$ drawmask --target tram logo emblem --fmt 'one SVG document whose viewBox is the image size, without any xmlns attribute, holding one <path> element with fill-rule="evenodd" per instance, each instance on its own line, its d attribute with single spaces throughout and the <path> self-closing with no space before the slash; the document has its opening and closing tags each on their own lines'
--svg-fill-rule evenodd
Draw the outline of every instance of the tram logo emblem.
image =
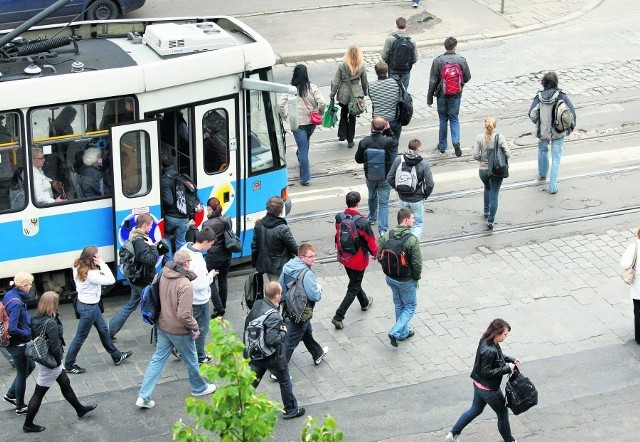
<svg viewBox="0 0 640 442">
<path fill-rule="evenodd" d="M 22 219 L 22 228 L 24 236 L 31 237 L 37 235 L 39 232 L 39 218 L 33 218 L 29 219 Z"/>
</svg>

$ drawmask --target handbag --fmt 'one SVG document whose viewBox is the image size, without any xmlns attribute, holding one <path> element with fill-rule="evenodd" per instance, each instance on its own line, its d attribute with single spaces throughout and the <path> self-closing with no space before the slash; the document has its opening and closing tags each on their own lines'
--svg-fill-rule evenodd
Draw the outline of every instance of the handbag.
<svg viewBox="0 0 640 442">
<path fill-rule="evenodd" d="M 538 393 L 533 383 L 516 368 L 510 376 L 505 387 L 506 406 L 510 408 L 515 416 L 526 411 L 538 403 Z"/>
<path fill-rule="evenodd" d="M 27 357 L 44 366 L 51 369 L 56 368 L 58 364 L 52 354 L 50 353 L 48 344 L 45 337 L 41 335 L 36 337 L 37 338 L 25 344 L 25 352 Z"/>
<path fill-rule="evenodd" d="M 309 115 L 310 122 L 315 125 L 319 125 L 321 124 L 323 119 L 323 115 L 316 111 L 309 108 L 307 101 L 303 98 L 302 97 L 302 101 L 306 104 L 305 105 L 310 112 Z"/>
<path fill-rule="evenodd" d="M 351 116 L 357 116 L 365 112 L 366 112 L 366 104 L 363 97 L 358 97 L 354 96 L 353 90 L 353 86 L 350 80 L 350 76 L 348 73 L 346 64 L 343 64 L 343 72 L 344 70 L 346 80 L 349 86 L 350 96 L 350 100 L 348 104 L 348 111 Z"/>
<path fill-rule="evenodd" d="M 507 178 L 509 176 L 508 167 L 509 169 L 508 160 L 505 154 L 504 150 L 499 143 L 499 134 L 495 134 L 495 144 L 493 149 L 487 151 L 488 163 L 488 169 L 491 176 L 503 178 Z"/>
<path fill-rule="evenodd" d="M 228 251 L 233 252 L 242 252 L 242 245 L 241 241 L 238 236 L 236 236 L 232 228 L 231 219 L 226 215 L 225 220 L 227 224 L 227 228 L 224 232 L 224 239 L 225 247 Z"/>
<path fill-rule="evenodd" d="M 635 268 L 637 257 L 638 249 L 637 242 L 636 240 L 636 245 L 632 262 L 630 267 L 627 268 L 622 271 L 621 276 L 622 280 L 627 284 L 631 285 L 633 281 L 635 276 Z"/>
<path fill-rule="evenodd" d="M 322 119 L 322 126 L 326 128 L 330 128 L 334 127 L 338 120 L 337 112 L 338 114 L 338 108 L 335 104 L 334 100 L 332 99 L 329 104 L 325 108 L 325 110 Z"/>
</svg>

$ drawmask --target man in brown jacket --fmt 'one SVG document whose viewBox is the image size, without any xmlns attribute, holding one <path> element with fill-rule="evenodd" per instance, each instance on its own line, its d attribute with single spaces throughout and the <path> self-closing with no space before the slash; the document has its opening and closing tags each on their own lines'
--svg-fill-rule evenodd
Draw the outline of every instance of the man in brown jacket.
<svg viewBox="0 0 640 442">
<path fill-rule="evenodd" d="M 160 277 L 159 290 L 161 309 L 157 324 L 157 341 L 156 350 L 149 363 L 135 404 L 141 408 L 152 408 L 155 404 L 151 397 L 166 361 L 174 347 L 178 350 L 187 368 L 193 396 L 201 396 L 213 393 L 217 387 L 213 384 L 209 384 L 200 377 L 195 344 L 195 339 L 201 334 L 192 312 L 193 293 L 190 281 L 196 278 L 195 274 L 188 269 L 191 259 L 189 252 L 185 250 L 179 250 L 174 254 L 173 261 L 169 261 L 163 269 Z"/>
</svg>

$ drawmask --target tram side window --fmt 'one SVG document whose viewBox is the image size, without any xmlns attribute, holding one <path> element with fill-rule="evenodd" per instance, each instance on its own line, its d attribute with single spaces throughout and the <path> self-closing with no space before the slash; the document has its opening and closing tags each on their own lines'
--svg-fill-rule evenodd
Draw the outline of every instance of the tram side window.
<svg viewBox="0 0 640 442">
<path fill-rule="evenodd" d="M 150 191 L 152 179 L 151 171 L 150 150 L 150 138 L 148 133 L 143 131 L 131 131 L 126 133 L 121 137 L 120 148 L 122 187 L 124 195 L 131 198 L 146 195 Z"/>
<path fill-rule="evenodd" d="M 206 173 L 213 174 L 220 173 L 228 168 L 229 158 L 228 119 L 228 115 L 225 109 L 220 108 L 209 111 L 204 115 L 202 124 L 203 130 L 204 166 Z"/>
<path fill-rule="evenodd" d="M 0 113 L 0 212 L 20 210 L 26 206 L 26 192 L 24 164 L 24 150 L 21 144 L 21 121 L 20 116 L 16 113 Z"/>
</svg>

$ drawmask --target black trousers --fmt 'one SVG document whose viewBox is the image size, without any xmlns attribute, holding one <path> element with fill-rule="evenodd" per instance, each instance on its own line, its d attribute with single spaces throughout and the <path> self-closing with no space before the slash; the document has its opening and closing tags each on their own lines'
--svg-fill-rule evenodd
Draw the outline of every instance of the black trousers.
<svg viewBox="0 0 640 442">
<path fill-rule="evenodd" d="M 342 302 L 338 308 L 334 317 L 334 320 L 341 321 L 345 318 L 347 310 L 348 310 L 356 297 L 357 297 L 361 307 L 366 307 L 368 304 L 368 299 L 366 294 L 363 290 L 361 286 L 364 275 L 364 270 L 360 271 L 347 268 L 345 269 L 349 278 L 349 282 L 346 294 Z"/>
<path fill-rule="evenodd" d="M 338 138 L 346 138 L 348 143 L 353 143 L 355 135 L 356 117 L 349 114 L 348 107 L 347 105 L 339 104 L 341 109 L 339 125 L 338 130 Z"/>
<path fill-rule="evenodd" d="M 639 345 L 640 343 L 640 300 L 633 299 L 634 309 L 634 314 L 635 336 L 635 340 Z"/>
</svg>

